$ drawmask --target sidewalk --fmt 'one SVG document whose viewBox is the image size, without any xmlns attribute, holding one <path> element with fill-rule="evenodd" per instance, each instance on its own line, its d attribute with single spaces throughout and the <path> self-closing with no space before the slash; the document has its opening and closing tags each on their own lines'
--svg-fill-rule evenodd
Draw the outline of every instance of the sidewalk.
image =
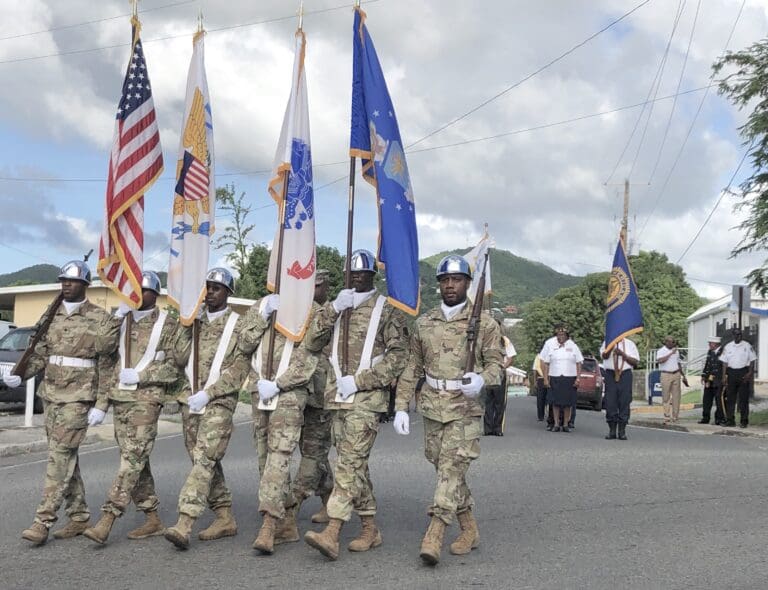
<svg viewBox="0 0 768 590">
<path fill-rule="evenodd" d="M 0 458 L 45 451 L 47 447 L 47 440 L 45 431 L 43 414 L 34 415 L 33 426 L 28 428 L 22 426 L 24 419 L 23 414 L 14 414 L 0 417 Z M 113 416 L 111 410 L 107 414 L 104 424 L 89 428 L 85 440 L 81 447 L 98 443 L 114 441 Z M 158 436 L 181 433 L 181 413 L 166 413 L 165 409 L 160 418 L 158 424 Z M 234 417 L 235 423 L 251 421 L 251 404 L 238 403 Z"/>
</svg>

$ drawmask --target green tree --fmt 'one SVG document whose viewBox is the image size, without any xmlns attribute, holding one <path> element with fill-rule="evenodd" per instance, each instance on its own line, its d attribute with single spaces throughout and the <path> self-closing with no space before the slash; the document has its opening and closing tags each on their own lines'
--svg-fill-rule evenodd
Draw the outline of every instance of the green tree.
<svg viewBox="0 0 768 590">
<path fill-rule="evenodd" d="M 739 109 L 753 108 L 747 119 L 739 129 L 752 162 L 752 174 L 741 183 L 740 201 L 736 208 L 748 210 L 748 215 L 739 227 L 744 231 L 744 236 L 732 251 L 732 257 L 751 251 L 765 251 L 768 247 L 768 39 L 764 39 L 738 52 L 729 52 L 712 64 L 715 76 L 729 73 L 719 80 L 719 93 L 728 97 Z M 748 281 L 764 295 L 768 292 L 768 258 L 758 267 L 748 274 Z"/>
<path fill-rule="evenodd" d="M 237 197 L 234 183 L 216 189 L 217 219 L 227 218 L 230 222 L 221 230 L 221 234 L 212 241 L 212 245 L 217 249 L 227 248 L 231 250 L 226 256 L 228 261 L 242 278 L 249 260 L 249 248 L 248 237 L 254 227 L 247 219 L 252 210 L 252 205 L 245 205 L 245 192 L 241 192 Z"/>
</svg>

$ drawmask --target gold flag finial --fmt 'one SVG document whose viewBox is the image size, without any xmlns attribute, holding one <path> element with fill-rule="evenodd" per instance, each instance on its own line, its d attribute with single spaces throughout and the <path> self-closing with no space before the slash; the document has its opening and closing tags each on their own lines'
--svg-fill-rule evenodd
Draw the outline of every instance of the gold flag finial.
<svg viewBox="0 0 768 590">
<path fill-rule="evenodd" d="M 298 14 L 298 30 L 301 31 L 303 30 L 304 4 L 304 1 L 302 0 L 301 0 L 299 9 Z"/>
<path fill-rule="evenodd" d="M 134 18 L 138 18 L 138 0 L 129 0 L 131 5 L 132 13 L 132 17 Z"/>
</svg>

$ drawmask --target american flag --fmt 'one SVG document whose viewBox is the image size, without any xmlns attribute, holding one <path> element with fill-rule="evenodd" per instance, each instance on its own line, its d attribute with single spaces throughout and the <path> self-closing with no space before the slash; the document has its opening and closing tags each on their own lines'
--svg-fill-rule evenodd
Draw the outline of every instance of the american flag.
<svg viewBox="0 0 768 590">
<path fill-rule="evenodd" d="M 103 282 L 112 289 L 127 303 L 135 307 L 141 304 L 141 278 L 144 242 L 143 228 L 144 212 L 144 194 L 152 185 L 163 170 L 162 152 L 149 78 L 140 37 L 140 23 L 135 17 L 132 21 L 133 41 L 131 58 L 126 73 L 118 106 L 108 174 L 105 221 L 99 248 L 98 273 Z"/>
</svg>

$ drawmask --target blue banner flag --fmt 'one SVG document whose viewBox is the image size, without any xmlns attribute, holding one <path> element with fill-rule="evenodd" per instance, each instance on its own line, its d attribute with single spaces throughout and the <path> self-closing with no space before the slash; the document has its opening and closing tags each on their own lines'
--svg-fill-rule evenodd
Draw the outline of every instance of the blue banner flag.
<svg viewBox="0 0 768 590">
<path fill-rule="evenodd" d="M 417 315 L 419 307 L 419 261 L 414 199 L 403 147 L 394 109 L 374 46 L 365 24 L 365 12 L 356 7 L 354 18 L 353 45 L 353 67 L 350 156 L 362 158 L 362 176 L 376 188 L 379 225 L 378 263 L 385 271 L 389 300 L 391 304 L 412 315 Z"/>
<path fill-rule="evenodd" d="M 643 328 L 643 320 L 636 286 L 634 282 L 624 248 L 623 242 L 620 238 L 614 258 L 609 283 L 606 314 L 605 349 L 610 350 L 622 339 L 632 334 L 641 332 Z"/>
</svg>

